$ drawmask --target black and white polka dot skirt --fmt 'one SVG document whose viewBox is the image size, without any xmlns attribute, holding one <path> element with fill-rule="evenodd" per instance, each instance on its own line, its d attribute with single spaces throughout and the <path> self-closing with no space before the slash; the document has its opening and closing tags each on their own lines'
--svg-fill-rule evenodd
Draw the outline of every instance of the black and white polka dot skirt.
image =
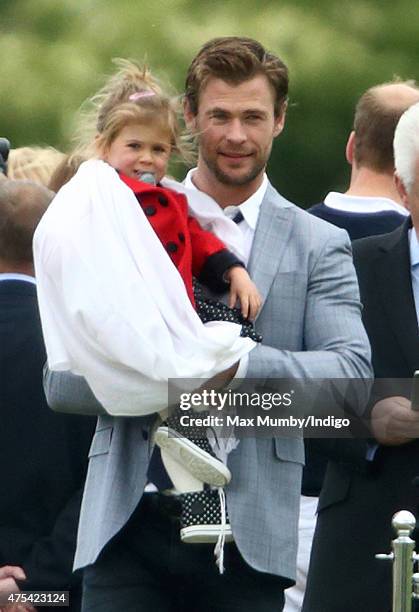
<svg viewBox="0 0 419 612">
<path fill-rule="evenodd" d="M 196 308 L 198 314 L 203 323 L 214 321 L 225 321 L 235 323 L 242 326 L 241 337 L 248 337 L 259 343 L 262 341 L 262 336 L 257 333 L 252 322 L 244 317 L 239 308 L 230 308 L 222 302 L 204 298 L 202 290 L 198 283 L 194 283 L 194 289 Z"/>
</svg>

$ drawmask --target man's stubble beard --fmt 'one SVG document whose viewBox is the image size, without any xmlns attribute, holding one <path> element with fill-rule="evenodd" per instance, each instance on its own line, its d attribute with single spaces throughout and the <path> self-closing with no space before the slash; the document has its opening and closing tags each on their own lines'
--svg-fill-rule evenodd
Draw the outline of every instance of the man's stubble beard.
<svg viewBox="0 0 419 612">
<path fill-rule="evenodd" d="M 209 170 L 221 184 L 228 186 L 243 186 L 255 180 L 264 170 L 267 162 L 262 160 L 249 170 L 247 174 L 237 177 L 230 176 L 222 171 L 216 162 L 208 158 L 201 149 L 201 158 Z"/>
</svg>

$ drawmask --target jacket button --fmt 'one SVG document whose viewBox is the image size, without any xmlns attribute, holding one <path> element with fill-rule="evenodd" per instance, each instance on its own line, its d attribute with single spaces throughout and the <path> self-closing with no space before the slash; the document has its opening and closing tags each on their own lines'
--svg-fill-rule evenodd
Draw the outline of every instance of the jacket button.
<svg viewBox="0 0 419 612">
<path fill-rule="evenodd" d="M 159 194 L 157 198 L 159 202 L 163 207 L 167 207 L 169 203 L 168 200 L 168 199 L 165 195 L 161 194 Z"/>
<path fill-rule="evenodd" d="M 178 239 L 179 237 L 180 242 L 184 243 L 185 241 L 185 236 L 183 232 L 179 232 L 178 235 Z"/>
<path fill-rule="evenodd" d="M 178 247 L 176 243 L 174 242 L 169 242 L 166 244 L 166 248 L 167 252 L 171 253 L 175 253 L 178 249 Z"/>
<path fill-rule="evenodd" d="M 143 208 L 146 215 L 147 216 L 154 216 L 152 215 L 156 214 L 156 207 L 154 206 L 147 206 Z"/>
</svg>

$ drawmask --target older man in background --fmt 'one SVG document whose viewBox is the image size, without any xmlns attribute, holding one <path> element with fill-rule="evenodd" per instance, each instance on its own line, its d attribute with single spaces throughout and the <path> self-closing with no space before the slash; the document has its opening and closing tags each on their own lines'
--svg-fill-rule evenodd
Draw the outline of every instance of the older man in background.
<svg viewBox="0 0 419 612">
<path fill-rule="evenodd" d="M 391 608 L 391 564 L 375 559 L 375 553 L 387 551 L 394 535 L 391 526 L 392 515 L 401 508 L 417 513 L 419 508 L 419 490 L 417 486 L 419 471 L 419 412 L 411 410 L 411 385 L 406 383 L 419 366 L 419 105 L 415 104 L 403 114 L 396 128 L 394 141 L 395 185 L 401 201 L 412 215 L 402 226 L 390 233 L 354 242 L 354 260 L 360 284 L 361 298 L 364 305 L 364 321 L 372 346 L 373 366 L 376 377 L 388 381 L 376 385 L 371 413 L 373 431 L 378 445 L 370 445 L 370 468 L 364 473 L 350 468 L 342 462 L 330 462 L 320 499 L 318 518 L 303 609 L 307 612 L 349 612 L 360 610 L 371 612 L 388 612 Z"/>
<path fill-rule="evenodd" d="M 419 90 L 413 81 L 395 81 L 374 86 L 363 94 L 356 105 L 353 130 L 349 136 L 346 147 L 346 158 L 351 167 L 350 185 L 346 193 L 330 192 L 322 203 L 309 208 L 310 213 L 346 230 L 352 240 L 389 232 L 401 225 L 409 215 L 394 182 L 394 161 L 393 146 L 394 132 L 402 113 L 419 100 Z M 316 520 L 317 503 L 326 470 L 327 458 L 322 440 L 311 438 L 305 441 L 306 463 L 303 472 L 297 571 L 297 584 L 286 592 L 285 612 L 300 611 L 303 599 Z"/>
</svg>

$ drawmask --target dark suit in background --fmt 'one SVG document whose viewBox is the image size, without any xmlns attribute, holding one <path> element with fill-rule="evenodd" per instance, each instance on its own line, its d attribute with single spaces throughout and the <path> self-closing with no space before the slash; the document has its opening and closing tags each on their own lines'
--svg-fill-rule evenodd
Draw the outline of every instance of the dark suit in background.
<svg viewBox="0 0 419 612">
<path fill-rule="evenodd" d="M 389 552 L 391 540 L 395 537 L 391 525 L 392 514 L 401 509 L 406 509 L 418 514 L 419 490 L 412 482 L 419 473 L 419 440 L 399 446 L 379 446 L 367 473 L 363 474 L 340 462 L 330 462 L 320 498 L 318 520 L 313 546 L 303 611 L 308 612 L 383 612 L 391 609 L 391 563 L 374 559 L 376 552 Z M 377 378 L 410 378 L 419 366 L 419 344 L 418 327 L 411 281 L 407 221 L 402 227 L 389 234 L 365 239 L 354 243 L 354 260 L 358 275 L 362 301 L 364 305 L 364 322 L 372 345 L 374 370 Z"/>
<path fill-rule="evenodd" d="M 38 311 L 35 284 L 20 280 L 0 280 L 0 413 L 1 417 L 0 448 L 1 483 L 0 490 L 0 565 L 15 565 L 23 567 L 28 579 L 19 583 L 22 590 L 73 590 L 73 604 L 71 610 L 79 610 L 78 598 L 79 578 L 71 575 L 82 489 L 84 483 L 88 451 L 95 421 L 89 418 L 54 414 L 46 404 L 42 384 L 42 371 L 46 358 Z"/>
<path fill-rule="evenodd" d="M 340 210 L 327 207 L 322 203 L 309 208 L 308 212 L 333 224 L 347 231 L 351 240 L 368 237 L 391 232 L 402 224 L 407 218 L 398 212 L 385 210 L 373 213 L 357 213 L 352 210 Z M 326 470 L 328 459 L 328 449 L 323 439 L 309 438 L 305 440 L 306 463 L 303 469 L 302 488 L 302 494 L 308 496 L 319 496 Z M 352 199 L 344 194 L 339 194 L 343 201 Z M 373 201 L 371 197 L 364 200 Z"/>
</svg>

